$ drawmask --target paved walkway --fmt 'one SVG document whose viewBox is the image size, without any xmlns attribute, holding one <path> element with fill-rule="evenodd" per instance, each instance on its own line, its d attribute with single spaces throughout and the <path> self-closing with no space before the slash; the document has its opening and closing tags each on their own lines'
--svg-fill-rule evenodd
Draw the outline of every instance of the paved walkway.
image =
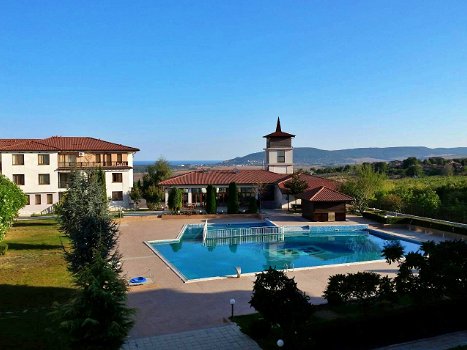
<svg viewBox="0 0 467 350">
<path fill-rule="evenodd" d="M 217 350 L 221 349 L 242 350 L 259 350 L 260 348 L 256 343 L 246 335 L 241 332 L 238 326 L 232 324 L 224 326 L 184 332 L 143 338 L 131 339 L 123 346 L 123 350 L 147 350 L 151 349 L 164 350 L 170 350 L 174 349 L 181 350 Z"/>
<path fill-rule="evenodd" d="M 378 350 L 444 350 L 451 349 L 463 345 L 467 345 L 467 331 L 460 331 L 458 332 L 450 333 L 434 337 L 417 340 L 409 342 L 392 345 L 375 349 Z"/>
</svg>

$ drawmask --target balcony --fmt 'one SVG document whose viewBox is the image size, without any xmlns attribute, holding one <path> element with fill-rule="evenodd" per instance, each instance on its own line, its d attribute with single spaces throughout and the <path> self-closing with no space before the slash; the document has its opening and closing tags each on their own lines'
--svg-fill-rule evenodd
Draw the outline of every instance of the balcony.
<svg viewBox="0 0 467 350">
<path fill-rule="evenodd" d="M 101 168 L 99 167 L 106 168 L 129 168 L 128 162 L 126 161 L 123 161 L 119 162 L 59 162 L 58 164 L 58 168 L 64 169 L 89 168 Z"/>
</svg>

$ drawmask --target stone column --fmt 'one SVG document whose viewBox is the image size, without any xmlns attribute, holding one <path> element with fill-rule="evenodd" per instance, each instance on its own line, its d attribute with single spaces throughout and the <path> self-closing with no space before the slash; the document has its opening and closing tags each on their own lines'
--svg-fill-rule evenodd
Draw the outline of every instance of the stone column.
<svg viewBox="0 0 467 350">
<path fill-rule="evenodd" d="M 192 189 L 190 188 L 188 188 L 188 197 L 187 195 L 188 199 L 188 204 L 192 204 Z"/>
</svg>

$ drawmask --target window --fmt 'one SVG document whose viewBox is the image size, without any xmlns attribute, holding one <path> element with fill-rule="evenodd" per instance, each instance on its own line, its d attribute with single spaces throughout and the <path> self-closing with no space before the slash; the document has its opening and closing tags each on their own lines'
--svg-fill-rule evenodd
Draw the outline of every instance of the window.
<svg viewBox="0 0 467 350">
<path fill-rule="evenodd" d="M 50 165 L 50 158 L 49 154 L 39 154 L 38 157 L 38 165 Z"/>
<path fill-rule="evenodd" d="M 39 185 L 49 185 L 50 183 L 50 175 L 48 174 L 40 174 L 38 175 L 39 181 Z"/>
<path fill-rule="evenodd" d="M 285 163 L 285 151 L 281 150 L 280 150 L 278 151 L 277 152 L 277 162 L 280 163 Z"/>
<path fill-rule="evenodd" d="M 47 204 L 53 204 L 53 195 L 51 194 L 47 194 Z"/>
<path fill-rule="evenodd" d="M 26 195 L 26 199 L 27 201 L 26 205 L 30 205 L 30 195 Z"/>
<path fill-rule="evenodd" d="M 122 162 L 122 154 L 117 154 L 117 162 L 120 163 Z"/>
<path fill-rule="evenodd" d="M 117 183 L 121 183 L 122 181 L 122 173 L 112 173 L 112 182 Z"/>
<path fill-rule="evenodd" d="M 66 192 L 60 192 L 58 193 L 59 197 L 59 202 L 63 202 L 62 201 L 64 198 Z"/>
<path fill-rule="evenodd" d="M 101 163 L 101 154 L 96 154 L 96 163 Z"/>
<path fill-rule="evenodd" d="M 25 185 L 25 175 L 23 174 L 13 174 L 13 182 L 17 185 Z"/>
<path fill-rule="evenodd" d="M 13 154 L 12 157 L 12 164 L 15 165 L 24 165 L 24 155 L 22 154 Z"/>
<path fill-rule="evenodd" d="M 113 191 L 112 194 L 112 201 L 123 201 L 123 191 Z"/>
<path fill-rule="evenodd" d="M 40 194 L 36 194 L 35 197 L 35 203 L 36 205 L 40 205 L 41 203 L 41 196 Z"/>
</svg>

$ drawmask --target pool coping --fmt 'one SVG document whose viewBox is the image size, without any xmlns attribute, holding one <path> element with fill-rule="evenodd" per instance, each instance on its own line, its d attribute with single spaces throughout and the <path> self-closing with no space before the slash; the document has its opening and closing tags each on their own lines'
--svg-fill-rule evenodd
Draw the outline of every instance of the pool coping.
<svg viewBox="0 0 467 350">
<path fill-rule="evenodd" d="M 236 274 L 192 279 L 187 278 L 170 262 L 159 252 L 150 243 L 179 243 L 182 236 L 186 228 L 189 224 L 184 224 L 175 239 L 163 239 L 159 240 L 143 241 L 144 244 L 158 257 L 181 279 L 183 283 L 192 283 L 216 280 L 230 279 L 234 278 L 236 279 L 244 276 L 247 277 L 254 276 L 265 271 L 242 273 L 238 276 Z M 312 270 L 323 268 L 349 266 L 362 265 L 370 263 L 387 261 L 384 259 L 378 259 L 374 260 L 371 260 L 355 262 L 324 265 L 303 267 L 284 269 L 278 269 L 278 271 L 289 272 Z M 412 243 L 420 244 L 423 241 L 404 237 L 403 235 L 395 233 L 391 233 L 373 228 L 367 227 L 368 232 L 374 231 L 382 233 L 383 235 L 390 236 Z M 274 225 L 278 227 L 275 223 Z"/>
</svg>

